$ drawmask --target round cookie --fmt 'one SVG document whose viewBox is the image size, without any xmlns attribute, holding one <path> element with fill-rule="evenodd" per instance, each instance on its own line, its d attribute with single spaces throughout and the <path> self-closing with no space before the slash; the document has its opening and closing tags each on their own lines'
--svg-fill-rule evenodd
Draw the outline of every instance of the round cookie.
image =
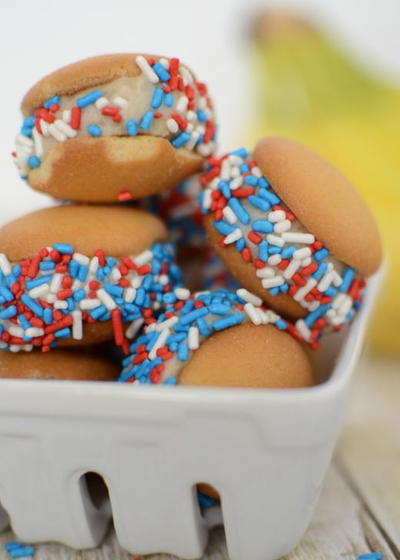
<svg viewBox="0 0 400 560">
<path fill-rule="evenodd" d="M 313 377 L 309 360 L 305 352 L 296 339 L 298 335 L 294 326 L 263 306 L 261 300 L 243 288 L 235 293 L 222 289 L 211 292 L 203 292 L 177 303 L 160 316 L 155 323 L 146 327 L 143 334 L 136 339 L 131 346 L 131 354 L 124 360 L 120 381 L 140 383 L 155 383 L 208 386 L 233 387 L 282 388 L 298 388 L 312 385 Z"/>
<path fill-rule="evenodd" d="M 35 189 L 49 194 L 57 198 L 88 202 L 108 202 L 134 199 L 160 192 L 174 186 L 202 168 L 203 159 L 215 150 L 215 127 L 212 103 L 208 95 L 206 86 L 195 78 L 189 69 L 177 59 L 137 54 L 112 54 L 85 59 L 60 69 L 40 80 L 24 97 L 21 107 L 24 118 L 21 130 L 16 140 L 15 161 L 20 174 Z"/>
<path fill-rule="evenodd" d="M 261 298 L 270 306 L 284 315 L 297 320 L 296 325 L 303 338 L 315 348 L 323 330 L 330 328 L 339 329 L 351 319 L 360 305 L 365 284 L 364 277 L 376 271 L 382 259 L 382 251 L 378 231 L 369 210 L 347 179 L 328 163 L 309 149 L 289 140 L 272 138 L 260 141 L 256 149 L 256 160 L 244 149 L 233 151 L 219 158 L 209 157 L 209 166 L 201 178 L 204 189 L 200 199 L 206 227 L 214 247 L 238 282 Z"/>
<path fill-rule="evenodd" d="M 55 345 L 93 344 L 114 338 L 117 344 L 127 351 L 127 337 L 133 336 L 142 323 L 153 321 L 153 311 L 177 301 L 173 291 L 181 285 L 181 273 L 175 262 L 175 254 L 172 245 L 164 242 L 166 231 L 161 221 L 152 215 L 138 209 L 108 206 L 65 205 L 37 211 L 11 222 L 0 229 L 0 347 L 13 351 L 30 350 L 35 346 L 47 351 Z M 125 332 L 124 323 L 132 323 Z"/>
<path fill-rule="evenodd" d="M 0 378 L 20 379 L 73 380 L 96 381 L 114 381 L 118 375 L 118 365 L 110 360 L 94 353 L 86 352 L 60 350 L 56 350 L 48 356 L 41 352 L 35 351 L 28 354 L 24 353 L 0 352 Z"/>
</svg>

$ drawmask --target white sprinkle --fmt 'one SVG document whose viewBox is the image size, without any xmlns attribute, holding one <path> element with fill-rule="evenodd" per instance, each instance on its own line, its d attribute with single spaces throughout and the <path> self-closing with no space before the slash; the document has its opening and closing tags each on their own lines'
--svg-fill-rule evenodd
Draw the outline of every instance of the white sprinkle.
<svg viewBox="0 0 400 560">
<path fill-rule="evenodd" d="M 342 279 L 340 275 L 338 274 L 336 270 L 332 269 L 333 279 L 333 283 L 335 287 L 339 287 L 342 283 Z"/>
<path fill-rule="evenodd" d="M 79 306 L 81 310 L 92 310 L 99 306 L 100 306 L 101 302 L 100 300 L 96 298 L 91 299 L 87 298 L 89 299 L 83 299 L 79 302 Z"/>
<path fill-rule="evenodd" d="M 43 145 L 42 136 L 37 130 L 35 126 L 32 131 L 33 138 L 35 147 L 35 152 L 36 156 L 40 158 L 43 156 L 44 152 Z"/>
<path fill-rule="evenodd" d="M 178 123 L 173 119 L 171 118 L 167 120 L 166 125 L 168 129 L 172 134 L 176 134 L 178 132 L 179 128 Z"/>
<path fill-rule="evenodd" d="M 314 243 L 315 239 L 314 235 L 307 233 L 286 232 L 282 234 L 284 241 L 288 242 L 297 243 L 310 244 Z"/>
<path fill-rule="evenodd" d="M 229 161 L 227 157 L 226 159 L 223 160 L 221 167 L 220 178 L 225 181 L 229 180 L 231 177 L 231 166 Z"/>
<path fill-rule="evenodd" d="M 236 166 L 238 166 L 243 163 L 243 159 L 236 155 L 232 154 L 227 157 L 227 158 L 231 165 Z"/>
<path fill-rule="evenodd" d="M 68 304 L 66 301 L 62 300 L 56 300 L 54 303 L 54 308 L 57 309 L 66 309 L 68 308 Z"/>
<path fill-rule="evenodd" d="M 198 101 L 198 105 L 200 109 L 205 110 L 207 109 L 207 99 L 205 97 L 201 96 Z"/>
<path fill-rule="evenodd" d="M 73 281 L 72 287 L 71 288 L 73 292 L 74 292 L 79 289 L 81 289 L 84 284 L 82 281 L 77 278 L 76 277 Z"/>
<path fill-rule="evenodd" d="M 262 177 L 262 173 L 259 167 L 258 166 L 254 166 L 251 171 L 254 176 L 258 178 Z"/>
<path fill-rule="evenodd" d="M 334 309 L 338 309 L 342 304 L 345 301 L 346 295 L 347 294 L 341 293 L 333 300 L 332 307 Z"/>
<path fill-rule="evenodd" d="M 228 223 L 233 224 L 237 222 L 237 218 L 235 214 L 232 209 L 228 206 L 224 206 L 226 207 L 223 210 L 223 215 L 225 219 Z"/>
<path fill-rule="evenodd" d="M 205 209 L 209 209 L 211 207 L 212 201 L 212 190 L 210 189 L 206 189 L 204 192 L 202 203 L 202 205 Z"/>
<path fill-rule="evenodd" d="M 78 310 L 74 310 L 72 313 L 73 322 L 72 327 L 72 335 L 73 339 L 77 340 L 81 340 L 83 337 L 83 329 L 82 316 L 82 312 Z"/>
<path fill-rule="evenodd" d="M 125 300 L 128 304 L 129 303 L 133 302 L 136 296 L 136 289 L 132 287 L 129 287 L 125 289 L 124 294 L 124 302 Z"/>
<path fill-rule="evenodd" d="M 49 284 L 46 283 L 35 287 L 28 292 L 30 297 L 34 298 L 34 299 L 43 297 L 44 296 L 48 294 L 49 290 Z"/>
<path fill-rule="evenodd" d="M 269 323 L 273 323 L 277 322 L 280 318 L 280 316 L 271 310 L 266 310 L 264 313 L 266 322 Z"/>
<path fill-rule="evenodd" d="M 65 122 L 69 124 L 71 120 L 71 110 L 67 109 L 63 111 L 62 116 L 62 117 Z"/>
<path fill-rule="evenodd" d="M 278 275 L 273 278 L 266 278 L 262 279 L 262 286 L 267 289 L 279 286 L 283 284 L 284 283 L 284 279 L 280 276 L 279 277 Z"/>
<path fill-rule="evenodd" d="M 100 111 L 106 106 L 109 105 L 109 100 L 103 96 L 96 100 L 94 104 L 96 108 Z"/>
<path fill-rule="evenodd" d="M 119 271 L 118 267 L 113 267 L 112 271 L 111 272 L 110 277 L 114 282 L 118 282 L 122 276 L 120 270 Z"/>
<path fill-rule="evenodd" d="M 262 322 L 262 318 L 258 312 L 258 309 L 255 308 L 253 304 L 249 302 L 244 305 L 244 310 L 245 312 L 248 316 L 251 321 L 256 325 L 260 325 Z"/>
<path fill-rule="evenodd" d="M 267 216 L 269 222 L 270 221 L 272 223 L 278 223 L 284 220 L 286 216 L 284 211 L 280 210 L 275 210 L 277 211 L 273 211 L 269 212 Z"/>
<path fill-rule="evenodd" d="M 186 120 L 191 121 L 189 122 L 195 121 L 197 117 L 195 112 L 191 110 L 188 110 L 186 114 Z"/>
<path fill-rule="evenodd" d="M 192 75 L 189 70 L 182 65 L 180 65 L 180 69 L 179 70 L 182 77 L 184 81 L 184 84 L 187 85 L 192 84 L 194 80 Z"/>
<path fill-rule="evenodd" d="M 321 305 L 319 301 L 313 300 L 315 301 L 310 302 L 306 302 L 308 303 L 307 308 L 309 311 L 313 311 L 317 309 Z"/>
<path fill-rule="evenodd" d="M 174 291 L 175 294 L 177 298 L 181 300 L 185 300 L 189 298 L 190 296 L 190 290 L 189 290 L 185 288 L 176 288 Z"/>
<path fill-rule="evenodd" d="M 158 331 L 162 331 L 163 329 L 172 327 L 174 324 L 178 322 L 178 317 L 174 316 L 160 323 L 156 324 L 155 322 L 148 326 L 154 325 L 154 327 L 152 330 Z"/>
<path fill-rule="evenodd" d="M 44 335 L 44 331 L 42 328 L 34 327 L 28 327 L 25 332 L 25 334 L 27 337 L 32 338 L 39 337 Z"/>
<path fill-rule="evenodd" d="M 90 262 L 89 267 L 89 275 L 91 276 L 95 276 L 99 266 L 99 262 L 98 257 L 93 257 Z"/>
<path fill-rule="evenodd" d="M 19 345 L 10 345 L 9 347 L 9 351 L 14 352 L 12 353 L 16 353 L 22 350 L 22 347 Z"/>
<path fill-rule="evenodd" d="M 88 257 L 85 255 L 78 253 L 74 253 L 73 256 L 73 260 L 77 261 L 80 265 L 88 265 L 90 261 L 89 257 Z"/>
<path fill-rule="evenodd" d="M 116 308 L 117 306 L 113 298 L 102 288 L 100 288 L 96 293 L 102 304 L 110 311 Z"/>
<path fill-rule="evenodd" d="M 190 350 L 195 350 L 199 348 L 199 331 L 197 327 L 192 325 L 189 329 L 188 336 L 188 346 Z"/>
<path fill-rule="evenodd" d="M 275 245 L 281 247 L 284 245 L 284 240 L 280 237 L 273 234 L 267 234 L 267 240 L 270 244 Z"/>
<path fill-rule="evenodd" d="M 295 325 L 300 334 L 305 341 L 309 342 L 311 339 L 311 331 L 307 326 L 304 320 L 300 319 L 296 321 Z"/>
<path fill-rule="evenodd" d="M 73 138 L 73 137 L 77 136 L 77 131 L 72 128 L 66 123 L 62 120 L 61 119 L 57 119 L 54 123 L 55 127 L 69 138 Z"/>
<path fill-rule="evenodd" d="M 143 279 L 142 281 L 142 277 L 140 277 L 137 275 L 133 276 L 132 276 L 130 284 L 131 283 L 132 288 L 137 288 L 141 286 Z"/>
<path fill-rule="evenodd" d="M 274 254 L 276 255 L 271 255 L 268 259 L 268 261 L 267 261 L 269 265 L 274 266 L 278 265 L 282 260 L 282 257 L 278 254 Z"/>
<path fill-rule="evenodd" d="M 199 132 L 195 131 L 191 134 L 191 137 L 189 141 L 187 142 L 185 146 L 187 150 L 192 150 L 195 146 L 200 135 Z"/>
<path fill-rule="evenodd" d="M 17 135 L 17 136 L 15 141 L 17 146 L 24 146 L 28 148 L 31 148 L 33 145 L 33 140 L 30 138 L 21 134 Z"/>
<path fill-rule="evenodd" d="M 305 248 L 298 249 L 293 253 L 293 257 L 294 259 L 303 260 L 303 259 L 308 257 L 311 255 L 311 251 L 309 247 L 303 247 Z"/>
<path fill-rule="evenodd" d="M 50 292 L 54 294 L 58 292 L 60 290 L 63 277 L 63 275 L 59 273 L 55 273 L 50 283 Z"/>
<path fill-rule="evenodd" d="M 7 348 L 7 343 L 3 342 L 5 341 L 0 340 L 0 349 L 2 350 L 6 348 Z"/>
<path fill-rule="evenodd" d="M 333 280 L 333 276 L 332 272 L 327 272 L 320 281 L 318 285 L 318 290 L 321 292 L 323 292 L 328 289 Z"/>
<path fill-rule="evenodd" d="M 280 234 L 288 231 L 291 229 L 291 222 L 288 220 L 284 220 L 275 224 L 274 229 L 275 232 Z"/>
<path fill-rule="evenodd" d="M 231 181 L 230 186 L 231 190 L 235 190 L 243 185 L 243 178 L 242 176 L 238 176 Z"/>
<path fill-rule="evenodd" d="M 300 260 L 298 260 L 292 259 L 286 269 L 283 271 L 283 275 L 285 279 L 290 279 L 297 271 L 301 266 L 302 264 Z"/>
<path fill-rule="evenodd" d="M 169 283 L 169 279 L 168 276 L 169 275 L 163 274 L 159 276 L 157 280 L 161 285 L 165 286 Z"/>
<path fill-rule="evenodd" d="M 239 297 L 245 301 L 254 305 L 259 306 L 262 304 L 262 299 L 247 290 L 243 288 L 239 288 L 236 292 Z"/>
<path fill-rule="evenodd" d="M 0 269 L 3 274 L 7 276 L 7 275 L 11 274 L 12 271 L 11 266 L 8 259 L 5 254 L 1 253 L 0 254 Z"/>
<path fill-rule="evenodd" d="M 67 135 L 60 131 L 55 125 L 56 124 L 50 124 L 48 127 L 48 131 L 51 136 L 58 141 L 61 142 L 65 141 L 67 139 Z"/>
<path fill-rule="evenodd" d="M 177 112 L 182 113 L 186 111 L 187 109 L 188 104 L 189 100 L 187 96 L 184 95 L 180 97 L 176 105 L 176 108 Z"/>
<path fill-rule="evenodd" d="M 24 336 L 24 329 L 21 327 L 17 325 L 12 324 L 8 329 L 8 332 L 13 336 L 21 338 Z"/>
<path fill-rule="evenodd" d="M 113 104 L 121 109 L 123 109 L 128 105 L 128 101 L 125 99 L 119 96 L 115 96 L 117 97 L 113 98 Z"/>
<path fill-rule="evenodd" d="M 51 293 L 49 293 L 45 298 L 46 301 L 51 304 L 55 304 L 54 303 L 57 299 L 56 295 Z"/>
<path fill-rule="evenodd" d="M 224 238 L 224 244 L 226 245 L 231 244 L 242 238 L 243 234 L 241 230 L 238 227 L 236 230 L 229 234 Z"/>
<path fill-rule="evenodd" d="M 152 259 L 153 255 L 152 251 L 148 249 L 141 253 L 133 259 L 134 263 L 139 267 L 145 264 L 146 264 Z"/>
<path fill-rule="evenodd" d="M 167 339 L 170 334 L 170 330 L 168 328 L 164 328 L 160 333 L 156 341 L 151 349 L 149 353 L 149 358 L 151 359 L 155 359 L 157 355 L 157 350 L 162 347 L 165 343 Z"/>
<path fill-rule="evenodd" d="M 42 119 L 40 119 L 40 126 L 42 133 L 43 136 L 48 137 L 50 134 L 49 130 L 49 126 L 47 122 Z"/>
<path fill-rule="evenodd" d="M 138 318 L 132 322 L 126 330 L 125 334 L 128 339 L 133 339 L 137 333 L 140 329 L 144 322 L 144 318 Z"/>
<path fill-rule="evenodd" d="M 294 300 L 299 302 L 316 286 L 317 282 L 314 278 L 310 278 L 305 285 L 298 290 L 294 296 Z"/>
<path fill-rule="evenodd" d="M 275 271 L 272 269 L 274 268 L 268 267 L 267 266 L 259 270 L 258 268 L 256 271 L 256 276 L 260 278 L 273 278 L 275 275 Z"/>
<path fill-rule="evenodd" d="M 353 304 L 353 301 L 351 297 L 346 294 L 345 295 L 346 297 L 339 307 L 338 309 L 338 313 L 341 315 L 345 316 L 351 309 Z"/>
<path fill-rule="evenodd" d="M 200 144 L 197 149 L 197 150 L 200 154 L 201 155 L 205 157 L 210 155 L 212 153 L 214 146 L 215 145 L 211 142 L 207 143 L 209 144 Z"/>
<path fill-rule="evenodd" d="M 310 257 L 308 257 L 304 259 L 303 258 L 301 262 L 302 266 L 302 267 L 306 267 L 310 265 L 312 262 L 312 258 Z"/>
<path fill-rule="evenodd" d="M 169 67 L 169 62 L 166 58 L 162 57 L 164 58 L 160 58 L 158 62 L 165 68 L 168 69 Z"/>
<path fill-rule="evenodd" d="M 139 67 L 151 83 L 158 83 L 159 79 L 157 75 L 147 61 L 143 56 L 140 55 L 136 57 L 136 62 Z"/>
</svg>

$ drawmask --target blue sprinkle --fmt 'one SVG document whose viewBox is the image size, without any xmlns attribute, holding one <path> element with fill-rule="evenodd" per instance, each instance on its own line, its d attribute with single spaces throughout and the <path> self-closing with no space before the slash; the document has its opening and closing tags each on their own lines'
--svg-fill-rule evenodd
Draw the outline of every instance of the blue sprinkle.
<svg viewBox="0 0 400 560">
<path fill-rule="evenodd" d="M 244 163 L 243 163 L 239 166 L 239 170 L 241 174 L 243 174 L 250 171 L 250 169 L 248 165 Z"/>
<path fill-rule="evenodd" d="M 282 259 L 290 259 L 293 255 L 296 250 L 296 248 L 295 246 L 291 246 L 283 249 L 281 253 Z"/>
<path fill-rule="evenodd" d="M 284 293 L 288 293 L 289 289 L 289 287 L 288 283 L 285 282 L 285 283 L 280 286 L 279 287 L 280 292 Z"/>
<path fill-rule="evenodd" d="M 246 159 L 248 156 L 248 151 L 244 148 L 239 148 L 239 149 L 229 152 L 230 155 L 235 155 L 241 157 L 242 159 Z"/>
<path fill-rule="evenodd" d="M 259 196 L 264 199 L 271 203 L 271 205 L 275 205 L 280 203 L 280 199 L 273 193 L 261 187 L 258 191 L 258 196 Z"/>
<path fill-rule="evenodd" d="M 126 129 L 128 133 L 129 136 L 135 136 L 137 133 L 138 129 L 138 125 L 136 120 L 135 119 L 131 119 L 126 122 Z"/>
<path fill-rule="evenodd" d="M 199 308 L 194 310 L 188 313 L 182 317 L 181 318 L 179 322 L 182 325 L 187 325 L 191 323 L 197 319 L 206 315 L 209 313 L 207 307 L 201 307 Z"/>
<path fill-rule="evenodd" d="M 269 289 L 269 294 L 272 296 L 276 296 L 278 295 L 280 291 L 279 287 L 273 287 Z"/>
<path fill-rule="evenodd" d="M 102 130 L 100 126 L 93 124 L 91 124 L 87 126 L 87 131 L 90 135 L 94 137 L 98 137 L 102 135 Z"/>
<path fill-rule="evenodd" d="M 173 100 L 174 102 L 173 95 L 170 93 L 166 93 L 164 96 L 164 104 L 168 107 L 172 107 L 173 105 Z"/>
<path fill-rule="evenodd" d="M 269 249 L 269 253 L 270 255 L 279 254 L 281 253 L 282 248 L 277 246 L 271 246 Z"/>
<path fill-rule="evenodd" d="M 20 129 L 20 133 L 25 136 L 27 137 L 32 138 L 32 128 L 27 127 L 23 127 Z M 22 178 L 24 178 L 23 176 Z"/>
<path fill-rule="evenodd" d="M 39 266 L 40 270 L 42 271 L 46 271 L 53 270 L 55 267 L 55 263 L 52 261 L 42 261 Z"/>
<path fill-rule="evenodd" d="M 59 96 L 54 96 L 50 98 L 44 103 L 44 107 L 48 109 L 53 105 L 58 105 L 60 104 L 60 100 Z"/>
<path fill-rule="evenodd" d="M 259 187 L 263 188 L 264 189 L 268 189 L 270 186 L 270 184 L 268 180 L 263 176 L 264 177 L 259 178 L 258 183 Z"/>
<path fill-rule="evenodd" d="M 100 90 L 95 90 L 77 99 L 76 104 L 79 108 L 84 108 L 94 103 L 101 97 L 103 96 L 103 92 Z"/>
<path fill-rule="evenodd" d="M 316 321 L 321 317 L 325 315 L 327 311 L 331 308 L 331 305 L 327 304 L 325 305 L 320 305 L 316 310 L 311 312 L 305 317 L 304 321 L 306 325 L 310 328 L 312 327 L 315 322 Z"/>
<path fill-rule="evenodd" d="M 337 294 L 337 290 L 334 287 L 330 286 L 324 293 L 326 296 L 333 297 Z"/>
<path fill-rule="evenodd" d="M 51 309 L 47 308 L 43 310 L 43 319 L 46 325 L 47 324 L 51 324 L 53 321 L 53 312 Z"/>
<path fill-rule="evenodd" d="M 172 145 L 177 148 L 181 147 L 185 144 L 190 140 L 190 134 L 187 134 L 189 133 L 183 131 L 171 141 Z"/>
<path fill-rule="evenodd" d="M 166 378 L 163 383 L 166 385 L 176 385 L 177 381 L 178 380 L 174 377 L 170 376 L 171 377 Z"/>
<path fill-rule="evenodd" d="M 28 307 L 37 315 L 41 318 L 43 317 L 43 310 L 41 306 L 33 299 L 27 294 L 26 293 L 21 296 L 21 301 Z"/>
<path fill-rule="evenodd" d="M 197 118 L 199 122 L 205 122 L 207 121 L 207 117 L 206 113 L 202 110 L 198 110 L 196 111 L 197 115 Z"/>
<path fill-rule="evenodd" d="M 269 253 L 269 249 L 268 242 L 264 240 L 259 244 L 258 249 L 258 258 L 264 262 L 266 262 L 268 258 Z"/>
<path fill-rule="evenodd" d="M 3 297 L 5 301 L 10 302 L 14 300 L 14 296 L 12 292 L 5 286 L 0 286 L 0 293 L 2 297 Z"/>
<path fill-rule="evenodd" d="M 258 178 L 253 175 L 247 175 L 246 177 L 245 175 L 244 181 L 245 183 L 250 185 L 252 186 L 256 186 L 258 183 Z"/>
<path fill-rule="evenodd" d="M 58 338 L 69 338 L 71 335 L 71 330 L 68 328 L 62 328 L 54 333 L 54 336 Z"/>
<path fill-rule="evenodd" d="M 371 553 L 363 554 L 359 556 L 357 560 L 382 560 L 382 553 L 380 552 L 373 552 Z"/>
<path fill-rule="evenodd" d="M 87 265 L 81 265 L 79 269 L 78 275 L 78 279 L 83 282 L 86 281 L 89 271 L 89 269 Z"/>
<path fill-rule="evenodd" d="M 277 328 L 281 330 L 286 330 L 287 326 L 287 322 L 282 319 L 280 319 L 274 323 Z"/>
<path fill-rule="evenodd" d="M 160 88 L 155 88 L 153 92 L 152 98 L 151 101 L 151 107 L 154 109 L 158 109 L 161 105 L 163 101 L 164 95 L 164 91 Z"/>
<path fill-rule="evenodd" d="M 227 200 L 231 198 L 231 190 L 229 184 L 225 181 L 221 180 L 218 184 L 218 187 Z"/>
<path fill-rule="evenodd" d="M 17 309 L 15 305 L 12 305 L 8 307 L 1 310 L 0 311 L 0 319 L 8 319 L 14 317 L 17 313 Z M 21 298 L 22 299 L 23 295 Z"/>
<path fill-rule="evenodd" d="M 274 227 L 272 223 L 267 220 L 255 220 L 252 224 L 252 229 L 257 232 L 262 233 L 270 233 L 274 231 Z"/>
<path fill-rule="evenodd" d="M 34 556 L 35 550 L 32 546 L 28 546 L 22 547 L 16 548 L 8 552 L 11 558 L 21 558 L 30 556 Z"/>
<path fill-rule="evenodd" d="M 76 301 L 80 301 L 85 298 L 86 295 L 85 290 L 81 289 L 77 290 L 76 290 L 73 295 L 73 299 Z"/>
<path fill-rule="evenodd" d="M 320 261 L 327 257 L 329 255 L 329 251 L 325 248 L 319 250 L 314 253 L 314 258 L 318 261 Z"/>
<path fill-rule="evenodd" d="M 28 281 L 26 283 L 26 288 L 29 290 L 46 283 L 49 283 L 52 279 L 52 275 L 44 275 Z"/>
<path fill-rule="evenodd" d="M 141 120 L 140 124 L 140 128 L 146 131 L 148 131 L 149 130 L 153 120 L 153 113 L 152 111 L 148 111 L 146 112 L 145 112 Z"/>
<path fill-rule="evenodd" d="M 202 509 L 206 509 L 216 504 L 217 502 L 215 499 L 200 492 L 197 492 L 198 500 L 199 504 Z"/>
<path fill-rule="evenodd" d="M 225 305 L 221 303 L 212 303 L 209 305 L 209 309 L 210 313 L 217 315 L 224 315 L 230 312 L 230 307 L 229 305 Z"/>
<path fill-rule="evenodd" d="M 182 342 L 179 346 L 177 356 L 180 361 L 187 361 L 189 356 L 189 350 L 188 346 L 186 342 Z"/>
<path fill-rule="evenodd" d="M 12 550 L 16 548 L 20 548 L 23 546 L 22 543 L 14 541 L 15 542 L 8 542 L 4 544 L 4 547 L 6 551 L 8 551 Z"/>
<path fill-rule="evenodd" d="M 146 293 L 144 289 L 142 288 L 138 288 L 136 292 L 136 296 L 134 302 L 135 304 L 139 306 L 139 307 L 143 305 Z"/>
<path fill-rule="evenodd" d="M 152 68 L 157 75 L 161 81 L 167 81 L 171 78 L 170 74 L 164 67 L 160 62 L 156 62 L 152 67 Z"/>
<path fill-rule="evenodd" d="M 74 250 L 72 245 L 67 243 L 55 243 L 54 245 L 53 243 L 53 248 L 58 252 L 62 254 L 73 254 Z"/>
<path fill-rule="evenodd" d="M 230 224 L 227 222 L 223 220 L 218 220 L 220 221 L 214 221 L 213 224 L 214 228 L 222 235 L 226 236 L 233 232 L 237 229 L 237 226 Z"/>
<path fill-rule="evenodd" d="M 265 212 L 267 212 L 271 207 L 270 203 L 262 198 L 258 196 L 254 195 L 250 195 L 248 198 L 249 203 L 253 206 Z"/>
<path fill-rule="evenodd" d="M 228 203 L 229 206 L 235 214 L 242 224 L 247 225 L 250 223 L 250 217 L 248 213 L 243 206 L 239 201 L 237 198 L 231 198 Z"/>
<path fill-rule="evenodd" d="M 237 251 L 241 252 L 245 247 L 246 245 L 245 239 L 243 237 L 239 239 L 235 244 Z"/>
<path fill-rule="evenodd" d="M 343 280 L 341 286 L 340 284 L 339 291 L 342 292 L 347 292 L 351 284 L 351 283 L 355 276 L 355 271 L 354 269 L 349 267 L 350 268 L 347 268 L 343 276 Z"/>
<path fill-rule="evenodd" d="M 223 330 L 223 329 L 240 324 L 244 321 L 244 314 L 242 313 L 236 313 L 232 315 L 231 316 L 216 320 L 212 324 L 213 329 L 217 331 Z"/>
<path fill-rule="evenodd" d="M 108 313 L 108 312 L 107 308 L 103 305 L 101 305 L 90 311 L 90 316 L 94 319 L 96 320 Z"/>
<path fill-rule="evenodd" d="M 36 168 L 40 166 L 41 165 L 41 161 L 39 157 L 32 155 L 29 157 L 27 162 L 30 168 Z"/>
<path fill-rule="evenodd" d="M 196 324 L 198 328 L 201 335 L 205 337 L 209 336 L 211 333 L 212 332 L 210 328 L 204 318 L 199 318 L 196 320 Z"/>
<path fill-rule="evenodd" d="M 323 275 L 324 275 L 328 268 L 328 264 L 324 262 L 322 262 L 319 266 L 317 270 L 313 273 L 312 277 L 316 279 L 317 280 L 321 279 Z"/>
<path fill-rule="evenodd" d="M 23 127 L 26 127 L 31 128 L 34 126 L 35 122 L 35 117 L 33 116 L 29 116 L 31 117 L 25 117 L 27 118 L 23 119 Z"/>
</svg>

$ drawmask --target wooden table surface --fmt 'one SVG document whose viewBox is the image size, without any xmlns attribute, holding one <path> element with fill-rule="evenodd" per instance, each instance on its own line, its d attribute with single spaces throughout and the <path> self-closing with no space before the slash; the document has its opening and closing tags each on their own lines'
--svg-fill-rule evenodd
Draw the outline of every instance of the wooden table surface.
<svg viewBox="0 0 400 560">
<path fill-rule="evenodd" d="M 374 551 L 381 551 L 385 560 L 400 560 L 400 361 L 381 361 L 370 359 L 359 364 L 353 385 L 346 424 L 336 452 L 334 461 L 328 473 L 320 500 L 311 525 L 300 544 L 285 560 L 354 560 L 359 555 Z M 63 546 L 50 544 L 38 546 L 35 556 L 35 560 L 131 560 L 135 558 L 119 548 L 114 534 L 111 530 L 102 546 L 97 549 L 88 551 L 76 551 Z M 222 527 L 212 530 L 204 560 L 228 560 Z M 3 549 L 3 543 L 14 539 L 11 530 L 0 535 L 0 560 L 8 558 L 8 554 Z M 173 560 L 170 555 L 147 556 L 145 560 Z"/>
</svg>

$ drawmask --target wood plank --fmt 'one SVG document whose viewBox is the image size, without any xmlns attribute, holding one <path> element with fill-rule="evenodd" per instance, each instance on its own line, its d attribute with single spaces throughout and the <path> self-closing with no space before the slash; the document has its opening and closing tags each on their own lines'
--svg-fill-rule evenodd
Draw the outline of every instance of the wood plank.
<svg viewBox="0 0 400 560">
<path fill-rule="evenodd" d="M 344 474 L 348 479 L 378 522 L 400 559 L 400 364 L 399 360 L 385 361 L 369 360 L 360 367 L 353 388 L 347 426 L 339 445 L 339 461 Z"/>
</svg>

